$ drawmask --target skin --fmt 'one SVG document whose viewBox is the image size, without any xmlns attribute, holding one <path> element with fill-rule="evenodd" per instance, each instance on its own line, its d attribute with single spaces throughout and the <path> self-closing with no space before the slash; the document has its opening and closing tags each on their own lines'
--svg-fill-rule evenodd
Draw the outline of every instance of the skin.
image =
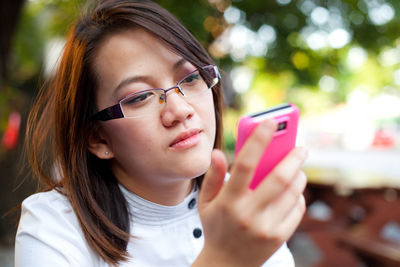
<svg viewBox="0 0 400 267">
<path fill-rule="evenodd" d="M 193 178 L 206 172 L 200 193 L 198 207 L 203 226 L 205 242 L 201 252 L 192 266 L 259 266 L 269 258 L 295 231 L 305 211 L 305 202 L 302 194 L 306 184 L 306 175 L 300 170 L 307 154 L 306 149 L 294 148 L 253 191 L 248 188 L 255 168 L 265 148 L 269 143 L 277 126 L 273 120 L 266 120 L 257 127 L 241 150 L 230 171 L 231 176 L 228 182 L 223 183 L 227 167 L 225 156 L 221 151 L 213 148 L 215 136 L 215 116 L 211 91 L 195 101 L 188 100 L 173 92 L 168 94 L 166 106 L 158 112 L 139 118 L 125 118 L 102 122 L 99 132 L 89 138 L 90 151 L 101 159 L 110 159 L 113 171 L 119 182 L 134 193 L 153 202 L 165 205 L 175 205 L 181 202 L 191 190 Z M 182 59 L 166 48 L 154 37 L 142 30 L 137 29 L 113 35 L 106 40 L 101 47 L 95 63 L 100 85 L 96 100 L 100 110 L 116 103 L 123 97 L 131 92 L 151 88 L 169 88 L 195 67 L 186 62 L 175 69 L 173 66 Z M 170 147 L 171 142 L 182 132 L 192 128 L 200 129 L 200 140 L 196 145 L 186 149 L 174 149 Z M 145 76 L 146 78 L 115 91 L 118 84 L 123 80 L 133 75 Z"/>
<path fill-rule="evenodd" d="M 97 137 L 91 137 L 89 150 L 100 158 L 110 159 L 113 171 L 119 182 L 131 191 L 144 198 L 153 202 L 165 205 L 175 205 L 181 202 L 191 189 L 193 179 L 205 173 L 211 163 L 211 154 L 215 138 L 216 126 L 211 89 L 193 99 L 186 98 L 172 90 L 167 95 L 167 103 L 160 111 L 156 111 L 144 117 L 116 119 L 101 123 L 101 128 Z M 99 86 L 96 100 L 100 110 L 114 104 L 127 95 L 134 92 L 152 88 L 170 88 L 186 75 L 197 68 L 166 48 L 160 41 L 142 29 L 134 29 L 113 35 L 106 39 L 100 48 L 95 61 L 95 70 L 99 78 Z M 195 146 L 185 149 L 179 149 L 169 146 L 179 134 L 198 128 L 200 140 Z M 130 77 L 139 77 L 139 79 L 116 89 L 121 82 Z"/>
</svg>

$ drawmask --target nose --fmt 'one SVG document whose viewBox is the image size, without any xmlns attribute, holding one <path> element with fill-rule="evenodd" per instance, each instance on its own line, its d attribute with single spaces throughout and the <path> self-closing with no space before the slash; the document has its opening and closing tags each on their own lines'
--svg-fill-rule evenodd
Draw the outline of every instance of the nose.
<svg viewBox="0 0 400 267">
<path fill-rule="evenodd" d="M 179 90 L 173 90 L 165 93 L 168 94 L 164 108 L 161 111 L 161 118 L 162 124 L 166 127 L 171 127 L 184 122 L 189 119 L 193 116 L 195 111 L 191 105 L 186 101 L 185 97 L 181 94 Z"/>
</svg>

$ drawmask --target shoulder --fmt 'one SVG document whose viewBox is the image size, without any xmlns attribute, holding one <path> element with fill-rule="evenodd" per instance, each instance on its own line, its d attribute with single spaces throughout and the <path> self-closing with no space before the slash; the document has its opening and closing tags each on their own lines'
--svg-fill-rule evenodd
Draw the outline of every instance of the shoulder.
<svg viewBox="0 0 400 267">
<path fill-rule="evenodd" d="M 79 229 L 79 225 L 77 219 L 70 203 L 66 197 L 56 190 L 51 190 L 53 191 L 38 193 L 30 196 L 22 202 L 20 223 L 19 224 L 19 232 L 23 230 L 33 230 L 37 233 L 47 232 L 47 229 L 51 228 L 55 228 L 62 225 L 64 229 L 66 225 L 68 225 L 67 229 Z"/>
<path fill-rule="evenodd" d="M 33 211 L 41 211 L 58 210 L 59 208 L 63 208 L 59 212 L 61 213 L 67 211 L 64 209 L 68 209 L 68 211 L 72 208 L 67 198 L 62 194 L 55 190 L 51 191 L 38 193 L 32 195 L 25 199 L 22 203 L 22 211 L 26 210 Z"/>
<path fill-rule="evenodd" d="M 75 214 L 70 203 L 66 197 L 57 191 L 53 190 L 48 192 L 38 193 L 31 196 L 24 200 L 22 204 L 21 215 L 16 237 L 15 248 L 15 260 L 16 266 L 51 266 L 54 262 L 55 266 L 70 266 L 74 264 L 88 264 L 90 259 L 95 257 L 87 243 Z M 37 257 L 44 254 L 48 255 L 45 257 Z"/>
</svg>

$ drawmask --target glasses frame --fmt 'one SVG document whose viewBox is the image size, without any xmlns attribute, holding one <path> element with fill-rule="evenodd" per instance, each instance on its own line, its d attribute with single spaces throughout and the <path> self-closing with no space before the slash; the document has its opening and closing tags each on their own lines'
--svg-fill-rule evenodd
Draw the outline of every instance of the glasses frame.
<svg viewBox="0 0 400 267">
<path fill-rule="evenodd" d="M 140 91 L 130 94 L 119 100 L 117 104 L 113 105 L 95 113 L 92 117 L 93 120 L 107 121 L 110 120 L 122 118 L 133 118 L 145 116 L 145 115 L 138 116 L 134 117 L 126 117 L 123 112 L 122 105 L 121 103 L 128 98 L 132 97 L 134 95 L 144 93 L 144 92 L 158 90 L 163 91 L 164 101 L 163 103 L 160 102 L 160 104 L 165 104 L 167 100 L 166 94 L 171 90 L 176 90 L 184 96 L 185 95 L 179 86 L 179 84 L 196 71 L 200 71 L 200 69 L 196 69 L 188 74 L 183 78 L 179 81 L 178 81 L 176 85 L 167 89 L 159 88 L 148 89 Z M 208 88 L 209 90 L 216 85 L 220 81 L 221 77 L 217 66 L 213 65 L 202 66 L 201 70 L 205 70 L 208 68 L 213 68 L 216 76 L 212 79 L 219 79 L 213 82 Z"/>
</svg>

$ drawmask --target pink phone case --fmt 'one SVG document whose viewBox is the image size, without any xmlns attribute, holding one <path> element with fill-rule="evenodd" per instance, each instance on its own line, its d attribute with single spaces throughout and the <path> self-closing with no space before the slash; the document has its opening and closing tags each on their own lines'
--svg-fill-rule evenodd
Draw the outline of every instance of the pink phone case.
<svg viewBox="0 0 400 267">
<path fill-rule="evenodd" d="M 291 104 L 284 104 L 273 107 L 265 111 L 256 114 L 243 116 L 239 120 L 237 140 L 235 148 L 236 157 L 246 140 L 260 122 L 265 119 L 273 117 L 278 124 L 278 129 L 275 133 L 273 138 L 264 152 L 259 162 L 250 185 L 250 189 L 255 189 L 259 183 L 263 180 L 274 167 L 277 164 L 285 157 L 290 150 L 294 148 L 296 141 L 297 130 L 299 114 L 299 110 L 295 105 L 290 103 Z"/>
</svg>

